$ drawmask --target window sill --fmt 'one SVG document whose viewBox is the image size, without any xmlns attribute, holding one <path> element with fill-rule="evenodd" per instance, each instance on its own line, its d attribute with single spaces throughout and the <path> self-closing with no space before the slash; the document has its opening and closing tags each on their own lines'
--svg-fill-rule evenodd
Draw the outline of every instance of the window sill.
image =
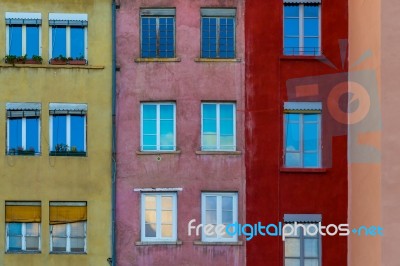
<svg viewBox="0 0 400 266">
<path fill-rule="evenodd" d="M 89 69 L 98 70 L 103 69 L 106 67 L 104 66 L 82 65 L 61 65 L 41 64 L 4 64 L 0 63 L 0 68 L 40 68 L 59 69 Z"/>
<path fill-rule="evenodd" d="M 134 245 L 139 246 L 145 246 L 162 245 L 182 245 L 182 241 L 150 241 L 139 241 L 134 243 L 136 244 Z"/>
<path fill-rule="evenodd" d="M 241 59 L 239 58 L 228 58 L 224 59 L 220 58 L 195 58 L 194 61 L 197 62 L 228 62 L 232 63 L 241 62 Z"/>
<path fill-rule="evenodd" d="M 278 58 L 281 60 L 326 60 L 326 57 L 322 55 L 314 55 L 316 56 L 308 55 L 282 55 Z"/>
<path fill-rule="evenodd" d="M 195 241 L 194 240 L 193 245 L 208 246 L 242 246 L 243 244 L 243 242 L 242 241 L 232 242 L 207 242 L 199 241 Z"/>
<path fill-rule="evenodd" d="M 153 155 L 170 154 L 179 154 L 182 152 L 179 150 L 175 151 L 136 151 L 136 154 L 139 155 Z"/>
<path fill-rule="evenodd" d="M 240 151 L 195 151 L 196 155 L 240 155 L 243 153 Z"/>
<path fill-rule="evenodd" d="M 53 252 L 50 252 L 50 254 L 59 255 L 87 255 L 87 252 L 64 252 L 58 251 L 60 252 L 55 251 L 51 251 Z"/>
<path fill-rule="evenodd" d="M 156 62 L 181 62 L 181 59 L 179 58 L 136 58 L 135 57 L 134 62 L 139 63 Z"/>
<path fill-rule="evenodd" d="M 18 152 L 9 152 L 5 154 L 8 156 L 32 156 L 30 157 L 35 156 L 39 156 L 42 154 L 33 152 L 27 151 L 20 152 L 22 151 Z"/>
<path fill-rule="evenodd" d="M 41 254 L 41 251 L 6 251 L 5 254 Z"/>
<path fill-rule="evenodd" d="M 323 173 L 327 172 L 327 168 L 293 168 L 281 167 L 280 170 L 280 172 L 289 173 Z"/>
<path fill-rule="evenodd" d="M 71 151 L 64 152 L 50 151 L 49 156 L 61 156 L 78 157 L 86 157 L 86 152 L 69 152 Z"/>
</svg>

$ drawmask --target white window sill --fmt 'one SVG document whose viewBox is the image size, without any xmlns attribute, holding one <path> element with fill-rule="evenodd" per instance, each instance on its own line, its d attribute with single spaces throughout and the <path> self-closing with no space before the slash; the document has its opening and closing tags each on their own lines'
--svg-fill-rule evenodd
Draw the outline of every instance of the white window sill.
<svg viewBox="0 0 400 266">
<path fill-rule="evenodd" d="M 136 154 L 139 155 L 153 155 L 170 154 L 179 154 L 182 152 L 179 150 L 175 150 L 177 151 L 136 151 Z"/>
<path fill-rule="evenodd" d="M 134 243 L 136 244 L 134 245 L 139 246 L 144 246 L 161 245 L 182 245 L 182 241 L 139 241 Z"/>
<path fill-rule="evenodd" d="M 139 63 L 143 63 L 160 62 L 179 62 L 182 60 L 179 58 L 136 58 L 135 57 L 134 62 Z"/>
<path fill-rule="evenodd" d="M 240 155 L 243 153 L 240 151 L 195 151 L 196 155 Z"/>
<path fill-rule="evenodd" d="M 239 58 L 195 58 L 194 61 L 197 62 L 226 62 L 235 63 L 243 61 Z"/>
<path fill-rule="evenodd" d="M 194 240 L 193 245 L 210 246 L 242 246 L 243 244 L 243 242 L 242 241 L 230 242 L 211 242 L 195 241 Z"/>
</svg>

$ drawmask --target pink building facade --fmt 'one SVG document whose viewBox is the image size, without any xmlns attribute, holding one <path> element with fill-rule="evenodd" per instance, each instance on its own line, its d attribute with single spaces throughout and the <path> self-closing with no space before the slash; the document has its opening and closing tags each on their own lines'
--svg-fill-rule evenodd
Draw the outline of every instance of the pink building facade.
<svg viewBox="0 0 400 266">
<path fill-rule="evenodd" d="M 188 224 L 195 226 L 201 223 L 214 224 L 245 223 L 244 107 L 244 0 L 211 1 L 159 0 L 136 1 L 120 0 L 116 17 L 117 41 L 117 120 L 116 252 L 118 265 L 245 265 L 245 239 L 241 236 L 230 236 L 212 228 L 209 234 L 201 230 L 197 236 L 195 229 L 188 231 Z"/>
</svg>

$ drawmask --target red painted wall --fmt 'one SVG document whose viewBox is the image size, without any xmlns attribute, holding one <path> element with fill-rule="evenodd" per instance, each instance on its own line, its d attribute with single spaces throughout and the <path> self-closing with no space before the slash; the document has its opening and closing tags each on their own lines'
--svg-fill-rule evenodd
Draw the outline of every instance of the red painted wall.
<svg viewBox="0 0 400 266">
<path fill-rule="evenodd" d="M 247 0 L 245 21 L 246 52 L 246 191 L 247 202 L 246 207 L 247 223 L 255 223 L 261 220 L 264 224 L 282 222 L 284 214 L 305 214 L 309 213 L 322 214 L 322 224 L 347 223 L 348 190 L 347 177 L 347 126 L 340 124 L 332 118 L 327 110 L 327 103 L 330 90 L 339 83 L 347 81 L 347 59 L 343 67 L 340 53 L 339 40 L 348 38 L 347 1 L 322 0 L 321 11 L 322 46 L 323 55 L 336 67 L 327 65 L 328 60 L 319 60 L 312 58 L 286 57 L 282 56 L 283 30 L 283 1 Z M 319 101 L 323 102 L 322 121 L 323 163 L 327 172 L 307 173 L 281 171 L 283 138 L 283 104 L 290 96 L 287 92 L 295 83 L 308 84 L 319 83 L 319 95 L 297 99 L 300 101 Z M 262 237 L 258 236 L 247 242 L 247 265 L 284 265 L 283 256 L 284 242 L 278 237 Z M 347 237 L 337 236 L 322 238 L 322 265 L 327 266 L 347 265 Z M 298 77 L 299 80 L 287 81 Z"/>
</svg>

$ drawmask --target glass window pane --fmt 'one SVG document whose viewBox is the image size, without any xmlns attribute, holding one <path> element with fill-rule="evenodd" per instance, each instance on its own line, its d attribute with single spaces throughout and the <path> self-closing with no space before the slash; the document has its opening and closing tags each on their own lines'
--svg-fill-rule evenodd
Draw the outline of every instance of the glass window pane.
<svg viewBox="0 0 400 266">
<path fill-rule="evenodd" d="M 319 22 L 318 18 L 305 18 L 304 21 L 304 36 L 319 36 Z"/>
<path fill-rule="evenodd" d="M 52 225 L 52 234 L 53 236 L 62 237 L 66 237 L 66 226 L 68 225 L 64 224 L 60 224 L 58 225 Z"/>
<path fill-rule="evenodd" d="M 232 211 L 233 209 L 233 197 L 228 197 L 222 196 L 222 210 L 228 210 Z"/>
<path fill-rule="evenodd" d="M 156 119 L 157 117 L 157 106 L 155 105 L 145 104 L 147 105 L 143 105 L 143 119 Z"/>
<path fill-rule="evenodd" d="M 22 26 L 20 25 L 10 25 L 9 28 L 9 55 L 22 56 Z"/>
<path fill-rule="evenodd" d="M 53 237 L 52 240 L 52 251 L 65 252 L 66 250 L 66 246 L 67 238 L 65 237 Z"/>
<path fill-rule="evenodd" d="M 319 5 L 305 5 L 304 8 L 304 17 L 318 17 L 319 15 Z"/>
<path fill-rule="evenodd" d="M 173 208 L 173 200 L 172 196 L 163 196 L 161 197 L 162 201 L 161 203 L 162 205 L 162 209 L 165 210 L 172 210 Z"/>
<path fill-rule="evenodd" d="M 310 123 L 305 123 L 303 126 L 304 134 L 303 132 L 304 144 L 304 151 L 316 151 L 318 148 L 318 124 L 316 123 L 308 124 Z"/>
<path fill-rule="evenodd" d="M 70 241 L 70 246 L 71 252 L 84 252 L 85 240 L 84 238 L 71 238 Z"/>
<path fill-rule="evenodd" d="M 163 135 L 169 135 L 170 139 L 172 140 L 171 145 L 173 142 L 173 129 L 174 121 L 172 120 L 161 120 L 160 123 L 160 134 Z"/>
<path fill-rule="evenodd" d="M 143 134 L 156 134 L 157 132 L 157 121 L 154 119 L 147 119 L 143 121 Z"/>
<path fill-rule="evenodd" d="M 305 257 L 318 257 L 318 239 L 306 239 L 308 238 L 304 239 L 304 251 Z"/>
<path fill-rule="evenodd" d="M 173 211 L 162 211 L 161 218 L 161 223 L 164 224 L 172 224 L 173 222 Z"/>
<path fill-rule="evenodd" d="M 64 115 L 53 115 L 52 118 L 52 151 L 55 151 L 55 148 L 57 144 L 61 144 L 66 145 L 66 116 Z"/>
<path fill-rule="evenodd" d="M 217 205 L 217 197 L 215 196 L 206 196 L 206 210 L 216 210 L 217 206 L 216 203 Z"/>
<path fill-rule="evenodd" d="M 156 237 L 156 225 L 154 224 L 145 224 L 145 237 Z"/>
<path fill-rule="evenodd" d="M 315 55 L 320 54 L 319 39 L 320 38 L 310 37 L 305 37 L 304 40 L 304 54 L 307 55 Z"/>
<path fill-rule="evenodd" d="M 319 167 L 318 158 L 318 154 L 316 153 L 305 153 L 304 156 L 304 167 Z"/>
<path fill-rule="evenodd" d="M 80 58 L 84 58 L 85 54 L 84 27 L 71 27 L 70 29 L 70 33 L 71 39 L 70 37 L 71 44 L 70 42 L 71 48 L 70 46 L 71 51 L 70 52 L 71 56 L 73 59 Z"/>
<path fill-rule="evenodd" d="M 17 150 L 19 148 L 17 147 L 22 147 L 22 119 L 20 118 L 10 118 L 9 121 L 9 149 L 13 149 Z"/>
<path fill-rule="evenodd" d="M 61 55 L 65 57 L 66 55 L 66 27 L 64 26 L 52 26 L 52 56 L 53 58 L 57 57 Z"/>
<path fill-rule="evenodd" d="M 154 196 L 145 196 L 145 209 L 156 209 L 156 197 Z"/>
<path fill-rule="evenodd" d="M 233 212 L 231 211 L 222 211 L 222 223 L 224 224 L 228 224 L 233 223 Z"/>
<path fill-rule="evenodd" d="M 29 236 L 39 236 L 39 225 L 41 224 L 37 223 L 26 223 L 26 235 Z"/>
<path fill-rule="evenodd" d="M 216 119 L 203 119 L 203 134 L 208 134 L 212 133 L 216 134 L 216 129 L 217 125 L 216 123 Z"/>
<path fill-rule="evenodd" d="M 224 120 L 220 120 L 220 134 L 223 135 L 233 135 L 234 127 L 234 121 L 232 120 L 222 119 Z"/>
<path fill-rule="evenodd" d="M 25 238 L 26 242 L 26 250 L 39 250 L 39 237 L 27 237 Z"/>
<path fill-rule="evenodd" d="M 284 35 L 287 36 L 299 36 L 299 19 L 295 18 L 286 18 L 284 21 Z"/>
<path fill-rule="evenodd" d="M 234 105 L 229 104 L 221 104 L 220 107 L 220 118 L 223 119 L 233 119 L 233 117 Z"/>
<path fill-rule="evenodd" d="M 81 115 L 83 116 L 72 115 L 70 118 L 71 124 L 71 139 L 70 148 L 75 147 L 77 151 L 85 151 L 85 144 L 84 146 L 85 138 L 85 116 Z"/>
<path fill-rule="evenodd" d="M 156 135 L 147 135 L 143 136 L 143 150 L 156 150 L 157 146 L 156 145 L 157 142 Z"/>
<path fill-rule="evenodd" d="M 13 236 L 21 236 L 22 234 L 22 223 L 8 223 L 8 235 Z"/>
<path fill-rule="evenodd" d="M 209 118 L 212 119 L 216 119 L 216 104 L 204 104 L 202 105 L 203 111 L 203 118 L 205 119 Z"/>
<path fill-rule="evenodd" d="M 305 259 L 304 262 L 304 266 L 319 266 L 319 262 L 318 259 Z"/>
<path fill-rule="evenodd" d="M 321 115 L 317 114 L 303 114 L 303 121 L 306 122 L 317 122 L 319 120 L 319 116 Z"/>
<path fill-rule="evenodd" d="M 174 106 L 172 105 L 166 105 L 162 104 L 161 106 L 160 104 L 160 119 L 174 119 Z"/>
<path fill-rule="evenodd" d="M 214 210 L 210 211 L 212 210 L 206 210 L 206 224 L 216 224 L 217 222 L 217 212 Z"/>
<path fill-rule="evenodd" d="M 300 153 L 288 153 L 288 151 L 285 155 L 285 166 L 290 167 L 301 167 L 301 158 Z"/>
<path fill-rule="evenodd" d="M 27 58 L 32 58 L 33 55 L 39 55 L 39 26 L 33 25 L 27 25 L 26 28 L 26 50 Z"/>
<path fill-rule="evenodd" d="M 8 250 L 13 251 L 23 250 L 22 249 L 22 237 L 20 236 L 10 236 L 9 239 L 9 246 Z"/>
<path fill-rule="evenodd" d="M 173 233 L 173 225 L 167 224 L 169 225 L 163 224 L 161 227 L 161 237 L 172 237 Z"/>
<path fill-rule="evenodd" d="M 299 38 L 297 37 L 285 37 L 284 40 L 284 54 L 289 55 L 294 55 L 299 54 Z"/>
<path fill-rule="evenodd" d="M 286 238 L 285 241 L 285 257 L 300 257 L 300 239 L 296 238 Z"/>
<path fill-rule="evenodd" d="M 284 8 L 284 13 L 285 17 L 298 17 L 299 15 L 299 5 L 285 5 Z"/>
<path fill-rule="evenodd" d="M 300 266 L 300 259 L 285 259 L 285 266 Z"/>
<path fill-rule="evenodd" d="M 146 210 L 145 213 L 145 222 L 148 223 L 156 223 L 156 210 Z"/>
<path fill-rule="evenodd" d="M 300 142 L 299 138 L 300 138 L 299 124 L 297 123 L 287 123 L 286 128 L 286 148 L 285 146 L 286 151 L 299 151 L 300 147 Z"/>
<path fill-rule="evenodd" d="M 84 237 L 85 235 L 85 223 L 83 222 L 79 222 L 75 223 L 72 223 L 70 224 L 71 228 L 71 236 L 74 237 Z"/>
<path fill-rule="evenodd" d="M 26 118 L 26 149 L 29 150 L 34 150 L 35 152 L 39 152 L 39 119 L 38 117 L 34 117 L 32 118 Z"/>
<path fill-rule="evenodd" d="M 202 148 L 203 150 L 212 149 L 216 149 L 217 147 L 217 138 L 215 134 L 211 134 L 207 135 L 203 135 L 203 144 Z"/>
<path fill-rule="evenodd" d="M 220 137 L 220 148 L 224 150 L 235 150 L 236 147 L 234 145 L 234 138 L 231 134 L 231 136 L 227 135 L 225 135 Z"/>
</svg>

